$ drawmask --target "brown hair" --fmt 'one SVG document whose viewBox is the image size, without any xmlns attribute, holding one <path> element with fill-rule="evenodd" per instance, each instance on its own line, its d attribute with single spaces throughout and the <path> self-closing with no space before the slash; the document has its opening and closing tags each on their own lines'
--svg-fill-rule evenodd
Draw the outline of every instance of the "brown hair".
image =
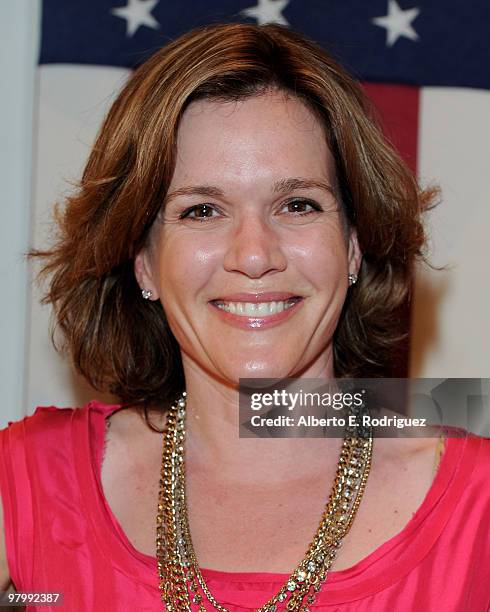
<svg viewBox="0 0 490 612">
<path fill-rule="evenodd" d="M 53 304 L 57 323 L 77 370 L 97 389 L 109 391 L 128 404 L 163 404 L 183 390 L 184 380 L 179 347 L 170 329 L 160 302 L 143 301 L 133 271 L 134 257 L 143 245 L 161 207 L 173 173 L 177 129 L 184 110 L 194 100 L 205 98 L 237 100 L 275 88 L 297 96 L 322 119 L 335 160 L 340 196 L 347 221 L 356 228 L 363 257 L 358 283 L 349 292 L 334 338 L 335 375 L 368 377 L 388 374 L 393 351 L 402 338 L 397 314 L 409 295 L 413 262 L 421 253 L 425 238 L 420 216 L 434 197 L 434 191 L 421 191 L 410 171 L 382 136 L 360 87 L 330 55 L 300 34 L 276 25 L 231 24 L 204 27 L 191 31 L 159 50 L 135 71 L 114 102 L 102 126 L 75 194 L 56 213 L 60 237 L 51 249 L 30 252 L 44 260 L 43 273 L 52 276 L 44 301 Z"/>
</svg>

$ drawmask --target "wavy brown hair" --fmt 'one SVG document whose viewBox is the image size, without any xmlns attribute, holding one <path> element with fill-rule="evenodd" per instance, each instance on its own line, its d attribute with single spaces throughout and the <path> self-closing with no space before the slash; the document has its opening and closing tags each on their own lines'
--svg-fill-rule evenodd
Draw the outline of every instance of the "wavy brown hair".
<svg viewBox="0 0 490 612">
<path fill-rule="evenodd" d="M 321 119 L 335 160 L 339 193 L 347 223 L 356 228 L 363 257 L 358 283 L 349 291 L 334 338 L 335 376 L 367 377 L 388 375 L 394 349 L 402 339 L 398 315 L 409 294 L 414 260 L 421 256 L 425 238 L 420 216 L 434 198 L 434 192 L 420 190 L 414 177 L 379 130 L 360 86 L 331 56 L 304 36 L 277 25 L 228 24 L 203 27 L 189 32 L 159 50 L 133 73 L 113 104 L 101 128 L 75 193 L 56 209 L 58 236 L 51 249 L 32 251 L 30 256 L 43 259 L 42 273 L 51 279 L 43 302 L 52 303 L 63 341 L 56 346 L 68 349 L 77 370 L 98 390 L 110 391 L 127 404 L 162 405 L 184 389 L 184 378 L 179 347 L 168 325 L 161 303 L 143 300 L 133 271 L 134 257 L 143 246 L 165 198 L 174 168 L 179 121 L 188 105 L 197 99 L 240 100 L 276 88 L 300 99 Z"/>
</svg>

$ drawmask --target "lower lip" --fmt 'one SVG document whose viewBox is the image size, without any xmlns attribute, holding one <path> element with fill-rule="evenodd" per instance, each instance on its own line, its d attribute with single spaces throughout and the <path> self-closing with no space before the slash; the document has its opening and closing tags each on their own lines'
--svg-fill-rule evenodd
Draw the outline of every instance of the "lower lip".
<svg viewBox="0 0 490 612">
<path fill-rule="evenodd" d="M 250 317 L 237 315 L 226 311 L 220 308 L 212 302 L 208 302 L 213 308 L 222 318 L 227 323 L 236 327 L 249 330 L 266 329 L 278 325 L 292 316 L 300 308 L 305 299 L 301 299 L 289 308 L 280 312 L 264 317 Z"/>
</svg>

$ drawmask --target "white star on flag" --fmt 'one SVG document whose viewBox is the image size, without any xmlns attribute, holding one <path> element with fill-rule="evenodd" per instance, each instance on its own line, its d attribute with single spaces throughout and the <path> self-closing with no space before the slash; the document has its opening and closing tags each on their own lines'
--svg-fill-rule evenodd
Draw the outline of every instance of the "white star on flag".
<svg viewBox="0 0 490 612">
<path fill-rule="evenodd" d="M 128 0 L 128 6 L 111 9 L 111 13 L 121 18 L 126 19 L 127 25 L 126 35 L 131 38 L 141 26 L 146 26 L 155 29 L 159 29 L 160 25 L 151 12 L 160 0 Z"/>
<path fill-rule="evenodd" d="M 417 7 L 405 10 L 401 9 L 395 0 L 388 0 L 388 14 L 384 16 L 375 18 L 371 20 L 377 26 L 385 28 L 387 32 L 386 45 L 392 47 L 400 37 L 405 37 L 411 40 L 418 40 L 419 36 L 413 28 L 411 24 L 420 13 L 420 9 Z"/>
<path fill-rule="evenodd" d="M 258 0 L 258 6 L 248 8 L 241 11 L 242 14 L 256 19 L 259 25 L 263 25 L 269 23 L 275 23 L 287 26 L 289 26 L 288 22 L 282 14 L 282 11 L 286 8 L 290 1 L 291 0 Z"/>
</svg>

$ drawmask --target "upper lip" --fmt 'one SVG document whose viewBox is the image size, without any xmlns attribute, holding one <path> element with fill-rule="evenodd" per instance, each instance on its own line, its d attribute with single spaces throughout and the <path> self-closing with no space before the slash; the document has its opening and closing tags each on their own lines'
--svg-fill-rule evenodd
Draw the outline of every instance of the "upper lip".
<svg viewBox="0 0 490 612">
<path fill-rule="evenodd" d="M 229 294 L 215 298 L 210 301 L 240 302 L 258 303 L 262 302 L 283 301 L 296 297 L 303 297 L 299 295 L 289 292 L 255 292 L 253 293 L 239 293 Z"/>
</svg>

